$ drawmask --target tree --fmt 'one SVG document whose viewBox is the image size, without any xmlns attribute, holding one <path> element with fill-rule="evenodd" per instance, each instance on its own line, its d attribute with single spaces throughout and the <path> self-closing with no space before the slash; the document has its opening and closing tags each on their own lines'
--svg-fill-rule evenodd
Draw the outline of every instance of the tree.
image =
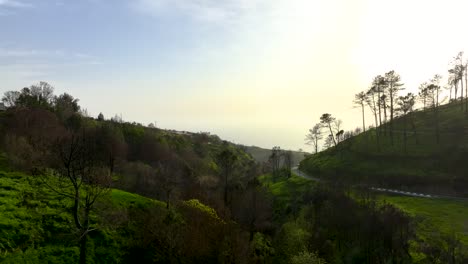
<svg viewBox="0 0 468 264">
<path fill-rule="evenodd" d="M 339 130 L 336 134 L 335 136 L 338 143 L 342 141 L 343 141 L 344 130 Z"/>
<path fill-rule="evenodd" d="M 365 122 L 365 113 L 364 106 L 368 99 L 368 95 L 364 92 L 359 92 L 361 93 L 356 94 L 353 103 L 360 107 L 361 107 L 362 115 L 363 130 L 364 132 L 366 131 Z"/>
<path fill-rule="evenodd" d="M 385 84 L 385 78 L 380 75 L 378 75 L 373 79 L 372 86 L 376 93 L 377 97 L 377 102 L 378 112 L 379 122 L 378 126 L 381 126 L 382 124 L 382 118 L 381 111 L 382 105 L 380 101 L 381 99 L 381 95 L 382 95 Z"/>
<path fill-rule="evenodd" d="M 455 85 L 457 91 L 458 83 L 460 83 L 461 93 L 461 102 L 462 100 L 461 108 L 463 111 L 464 103 L 463 104 L 464 97 L 464 87 L 463 78 L 465 71 L 466 71 L 465 66 L 463 63 L 463 52 L 459 52 L 455 58 L 452 64 L 453 64 L 453 68 L 448 71 L 451 75 L 451 80 Z M 468 99 L 468 94 L 465 95 Z M 468 109 L 464 110 L 468 112 Z"/>
<path fill-rule="evenodd" d="M 333 138 L 333 137 L 330 133 L 325 140 L 324 145 L 323 144 L 324 149 L 326 149 L 332 147 L 334 143 Z"/>
<path fill-rule="evenodd" d="M 425 82 L 419 85 L 419 94 L 418 94 L 420 99 L 423 104 L 423 110 L 425 110 L 430 100 L 429 99 L 430 96 L 429 91 L 427 88 L 428 84 Z M 451 92 L 450 93 L 451 95 Z"/>
<path fill-rule="evenodd" d="M 283 167 L 286 172 L 288 178 L 291 177 L 292 161 L 292 152 L 290 151 L 285 151 L 282 153 L 283 159 Z"/>
<path fill-rule="evenodd" d="M 321 129 L 322 127 L 320 123 L 315 125 L 314 126 L 312 129 L 309 129 L 309 133 L 306 136 L 306 144 L 314 146 L 313 147 L 316 155 L 318 153 L 319 141 L 323 138 Z"/>
<path fill-rule="evenodd" d="M 86 131 L 83 129 L 80 133 L 72 132 L 65 136 L 59 140 L 56 148 L 57 152 L 57 161 L 54 167 L 58 174 L 58 178 L 63 188 L 51 188 L 59 194 L 72 199 L 73 201 L 72 213 L 75 227 L 78 231 L 80 252 L 79 264 L 85 264 L 87 256 L 87 241 L 89 233 L 96 229 L 91 222 L 90 214 L 96 202 L 109 191 L 112 179 L 110 173 L 109 168 L 96 157 L 97 150 L 96 139 L 92 131 Z"/>
<path fill-rule="evenodd" d="M 15 107 L 18 99 L 20 95 L 20 92 L 16 91 L 8 91 L 6 92 L 5 92 L 3 97 L 2 100 L 2 101 L 6 107 Z"/>
<path fill-rule="evenodd" d="M 374 119 L 376 129 L 379 125 L 378 122 L 378 116 L 377 118 L 378 113 L 378 109 L 376 97 L 377 94 L 375 86 L 373 86 L 366 92 L 367 98 L 366 103 L 369 107 L 374 115 Z"/>
<path fill-rule="evenodd" d="M 274 146 L 276 147 L 273 147 L 271 154 L 269 157 L 269 163 L 270 163 L 272 168 L 273 174 L 278 174 L 280 170 L 280 166 L 281 154 L 282 151 L 280 147 L 278 146 Z"/>
<path fill-rule="evenodd" d="M 393 122 L 395 109 L 394 108 L 395 101 L 399 92 L 399 91 L 403 90 L 402 85 L 400 82 L 401 79 L 399 74 L 395 73 L 393 70 L 388 72 L 385 75 L 385 81 L 387 85 L 388 89 L 387 89 L 390 102 L 390 122 L 391 127 L 390 129 L 391 143 L 393 146 Z"/>
<path fill-rule="evenodd" d="M 99 113 L 98 117 L 97 118 L 98 121 L 104 121 L 104 115 L 101 113 L 103 112 Z"/>
<path fill-rule="evenodd" d="M 329 129 L 332 141 L 336 147 L 337 144 L 336 140 L 334 136 L 335 133 L 333 132 L 332 125 L 335 121 L 336 120 L 331 114 L 327 113 L 324 113 L 320 118 L 320 124 L 321 124 Z"/>
<path fill-rule="evenodd" d="M 404 126 L 403 130 L 404 136 L 404 152 L 407 153 L 407 125 L 408 113 L 409 113 L 414 110 L 413 109 L 415 102 L 415 96 L 411 93 L 409 93 L 405 96 L 401 96 L 399 97 L 397 102 L 398 106 L 399 106 L 397 110 L 399 110 L 403 115 L 403 120 Z"/>
<path fill-rule="evenodd" d="M 168 160 L 159 163 L 157 167 L 158 169 L 158 184 L 164 193 L 164 199 L 166 199 L 166 208 L 169 209 L 171 201 L 178 186 L 183 181 L 183 177 L 189 173 L 189 169 L 187 165 L 176 155 L 172 155 Z"/>
<path fill-rule="evenodd" d="M 428 86 L 425 89 L 427 90 L 429 102 L 433 112 L 435 131 L 436 138 L 436 142 L 439 143 L 440 139 L 439 126 L 438 105 L 439 107 L 439 96 L 441 88 L 439 84 L 440 82 L 441 76 L 439 75 L 435 75 Z"/>
<path fill-rule="evenodd" d="M 229 182 L 229 181 L 233 175 L 235 166 L 238 158 L 232 150 L 225 144 L 224 148 L 216 157 L 216 161 L 218 166 L 220 170 L 220 174 L 223 179 L 223 192 L 224 202 L 225 206 L 229 206 L 228 196 Z"/>
<path fill-rule="evenodd" d="M 80 107 L 78 103 L 79 99 L 76 99 L 72 96 L 66 93 L 54 98 L 54 109 L 58 116 L 62 121 L 64 121 L 71 117 L 72 115 L 77 113 L 80 111 Z"/>
<path fill-rule="evenodd" d="M 54 88 L 46 82 L 41 82 L 38 84 L 33 85 L 28 88 L 23 88 L 20 93 L 16 102 L 16 106 L 29 107 L 40 107 L 48 109 L 51 109 L 52 107 L 54 97 L 53 92 Z"/>
</svg>

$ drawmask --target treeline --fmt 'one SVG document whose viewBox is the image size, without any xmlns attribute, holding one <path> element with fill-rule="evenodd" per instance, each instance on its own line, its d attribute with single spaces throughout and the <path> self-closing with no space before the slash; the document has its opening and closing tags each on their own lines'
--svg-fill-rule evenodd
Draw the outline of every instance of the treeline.
<svg viewBox="0 0 468 264">
<path fill-rule="evenodd" d="M 344 131 L 342 128 L 343 121 L 334 117 L 328 113 L 324 113 L 320 118 L 320 122 L 314 125 L 312 129 L 311 128 L 305 138 L 306 144 L 307 144 L 312 146 L 315 154 L 319 153 L 320 146 L 325 149 L 336 146 L 341 142 L 353 137 L 361 133 L 363 131 L 357 127 L 354 131 Z M 322 143 L 321 141 L 324 137 L 326 134 L 325 141 Z"/>
<path fill-rule="evenodd" d="M 70 233 L 76 233 L 80 252 L 80 264 L 90 260 L 89 246 L 100 226 L 92 216 L 98 213 L 95 206 L 108 195 L 111 188 L 121 189 L 164 201 L 166 205 L 163 218 L 160 210 L 145 212 L 143 218 L 164 222 L 157 233 L 149 233 L 154 226 L 142 225 L 131 230 L 148 238 L 147 244 L 135 243 L 127 254 L 134 257 L 143 252 L 161 257 L 160 264 L 182 259 L 191 262 L 211 260 L 214 264 L 223 253 L 225 258 L 242 259 L 256 258 L 250 250 L 256 232 L 272 233 L 270 204 L 256 178 L 263 170 L 247 153 L 233 145 L 207 133 L 176 133 L 134 123 L 124 122 L 120 117 L 107 120 L 101 113 L 96 120 L 88 116 L 80 107 L 77 99 L 68 94 L 54 95 L 52 86 L 44 82 L 16 91 L 7 91 L 2 99 L 7 108 L 6 112 L 0 114 L 1 147 L 9 161 L 15 168 L 31 173 L 63 199 L 70 199 L 72 206 L 67 210 L 74 221 Z M 198 226 L 190 229 L 181 228 L 186 236 L 193 237 L 172 246 L 154 251 L 155 243 L 171 243 L 165 233 L 175 228 L 178 220 L 169 218 L 173 210 L 184 211 L 182 202 L 194 199 L 211 207 L 222 217 L 221 221 L 229 224 L 219 225 L 217 236 L 208 235 L 217 228 L 200 228 L 202 224 L 212 225 L 199 218 L 189 218 L 180 221 L 199 221 Z M 198 241 L 207 235 L 205 250 L 200 249 L 196 255 L 190 253 L 184 241 Z"/>
<path fill-rule="evenodd" d="M 374 78 L 369 89 L 355 95 L 354 104 L 361 108 L 362 112 L 363 131 L 366 132 L 365 111 L 366 105 L 374 117 L 374 127 L 376 127 L 376 142 L 378 149 L 381 145 L 381 140 L 382 136 L 388 136 L 392 147 L 395 143 L 395 133 L 403 133 L 403 152 L 407 153 L 407 144 L 409 132 L 414 139 L 416 144 L 419 144 L 418 130 L 414 120 L 411 117 L 418 102 L 422 105 L 422 110 L 430 109 L 431 113 L 431 121 L 433 125 L 432 131 L 434 135 L 434 140 L 438 145 L 440 142 L 440 106 L 449 99 L 448 102 L 453 103 L 458 102 L 460 105 L 460 109 L 468 115 L 468 76 L 467 69 L 468 61 L 463 61 L 463 52 L 460 52 L 452 61 L 448 73 L 447 83 L 445 85 L 441 84 L 443 77 L 438 74 L 434 75 L 429 81 L 425 82 L 420 85 L 418 94 L 409 93 L 401 95 L 401 91 L 405 89 L 399 74 L 392 70 L 383 75 L 379 75 Z M 394 119 L 401 116 L 403 123 L 402 131 L 396 130 Z M 450 91 L 448 97 L 444 91 Z"/>
</svg>

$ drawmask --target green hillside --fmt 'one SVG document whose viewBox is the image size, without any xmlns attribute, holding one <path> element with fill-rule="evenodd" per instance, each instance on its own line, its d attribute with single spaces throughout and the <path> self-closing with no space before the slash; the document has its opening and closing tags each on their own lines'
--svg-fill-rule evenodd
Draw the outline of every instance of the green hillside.
<svg viewBox="0 0 468 264">
<path fill-rule="evenodd" d="M 166 263 L 171 258 L 183 253 L 178 258 L 187 261 L 199 259 L 208 259 L 212 249 L 205 251 L 202 244 L 199 252 L 194 252 L 190 246 L 184 246 L 183 236 L 188 241 L 195 239 L 201 243 L 214 243 L 218 238 L 205 230 L 199 228 L 196 223 L 200 221 L 210 226 L 212 232 L 219 232 L 224 224 L 212 209 L 196 200 L 177 203 L 176 207 L 170 210 L 166 209 L 165 203 L 113 188 L 99 203 L 91 218 L 95 228 L 90 234 L 88 249 L 88 263 L 145 263 Z M 0 263 L 75 263 L 80 251 L 76 242 L 78 238 L 73 227 L 71 211 L 72 200 L 58 195 L 33 176 L 9 170 L 0 170 Z M 177 247 L 179 251 L 173 253 L 169 247 Z M 200 241 L 199 232 L 207 236 Z M 194 240 L 188 244 L 195 245 Z"/>
<path fill-rule="evenodd" d="M 454 102 L 440 107 L 413 112 L 395 119 L 393 123 L 387 123 L 376 129 L 372 129 L 339 143 L 337 146 L 308 157 L 300 164 L 300 168 L 312 175 L 319 177 L 337 179 L 341 182 L 362 183 L 435 193 L 463 195 L 463 191 L 468 187 L 468 177 L 465 173 L 468 169 L 468 141 L 468 116 L 462 108 L 463 104 L 459 102 Z M 406 132 L 406 148 L 405 145 L 405 130 Z"/>
</svg>

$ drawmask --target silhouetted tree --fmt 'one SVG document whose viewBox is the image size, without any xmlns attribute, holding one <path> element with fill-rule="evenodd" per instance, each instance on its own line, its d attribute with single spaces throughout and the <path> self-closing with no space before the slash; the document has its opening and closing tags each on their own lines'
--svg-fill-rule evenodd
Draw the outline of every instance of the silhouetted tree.
<svg viewBox="0 0 468 264">
<path fill-rule="evenodd" d="M 104 121 L 104 115 L 101 113 L 103 112 L 99 113 L 98 117 L 97 118 L 98 121 Z"/>
<path fill-rule="evenodd" d="M 377 96 L 377 100 L 376 101 L 378 109 L 378 114 L 379 122 L 378 126 L 381 126 L 382 124 L 382 111 L 381 97 L 383 93 L 383 90 L 385 86 L 385 78 L 380 75 L 378 75 L 373 79 L 372 86 Z"/>
<path fill-rule="evenodd" d="M 378 102 L 377 93 L 376 86 L 371 86 L 371 88 L 366 92 L 367 98 L 366 103 L 369 107 L 374 116 L 375 127 L 376 143 L 378 150 L 380 147 L 380 136 L 377 130 L 379 129 L 378 117 L 378 105 L 377 107 Z"/>
<path fill-rule="evenodd" d="M 223 180 L 223 193 L 224 205 L 228 207 L 229 207 L 228 195 L 229 185 L 229 181 L 230 179 L 233 175 L 235 166 L 238 159 L 238 158 L 232 150 L 226 145 L 223 150 L 219 153 L 217 154 L 216 159 L 217 164 L 220 170 L 220 174 Z"/>
<path fill-rule="evenodd" d="M 54 109 L 58 116 L 62 121 L 64 121 L 71 117 L 72 115 L 77 113 L 80 111 L 80 107 L 78 103 L 79 100 L 74 98 L 74 97 L 66 93 L 54 98 Z"/>
<path fill-rule="evenodd" d="M 407 153 L 407 125 L 408 113 L 410 113 L 413 109 L 415 102 L 415 96 L 411 93 L 409 93 L 405 96 L 401 96 L 399 97 L 397 102 L 398 108 L 397 110 L 401 112 L 403 115 L 403 120 L 404 126 L 403 130 L 404 136 L 404 152 Z"/>
<path fill-rule="evenodd" d="M 285 151 L 282 153 L 283 159 L 283 167 L 286 173 L 288 178 L 291 176 L 292 162 L 292 152 L 290 151 Z"/>
<path fill-rule="evenodd" d="M 281 155 L 282 151 L 280 147 L 278 146 L 274 146 L 276 147 L 273 147 L 271 154 L 269 157 L 269 162 L 271 165 L 272 171 L 275 175 L 279 173 L 280 171 L 280 167 Z"/>
<path fill-rule="evenodd" d="M 440 82 L 441 76 L 439 75 L 435 75 L 431 80 L 429 85 L 426 88 L 429 95 L 428 98 L 430 100 L 430 104 L 433 112 L 434 121 L 433 121 L 435 128 L 436 141 L 438 144 L 440 140 L 439 125 L 439 96 L 441 88 L 439 84 Z"/>
<path fill-rule="evenodd" d="M 320 118 L 320 124 L 321 124 L 329 129 L 332 141 L 336 147 L 337 144 L 336 140 L 334 136 L 335 133 L 333 131 L 332 126 L 336 119 L 334 117 L 333 118 L 331 114 L 325 113 Z"/>
<path fill-rule="evenodd" d="M 353 102 L 360 107 L 361 107 L 362 115 L 363 130 L 364 132 L 366 131 L 365 122 L 365 105 L 368 99 L 368 95 L 364 92 L 359 92 L 361 93 L 356 94 Z"/>
<path fill-rule="evenodd" d="M 399 91 L 403 90 L 402 85 L 400 82 L 401 79 L 399 74 L 395 73 L 393 70 L 388 72 L 385 75 L 385 81 L 387 85 L 387 89 L 388 95 L 390 102 L 390 123 L 391 127 L 390 128 L 391 143 L 393 146 L 394 138 L 393 133 L 394 125 L 393 121 L 394 117 L 394 105 L 398 95 Z"/>
<path fill-rule="evenodd" d="M 322 128 L 321 124 L 317 124 L 311 129 L 309 129 L 309 133 L 306 136 L 306 144 L 314 146 L 313 147 L 316 155 L 317 152 L 318 154 L 319 141 L 323 138 L 321 128 Z"/>
</svg>

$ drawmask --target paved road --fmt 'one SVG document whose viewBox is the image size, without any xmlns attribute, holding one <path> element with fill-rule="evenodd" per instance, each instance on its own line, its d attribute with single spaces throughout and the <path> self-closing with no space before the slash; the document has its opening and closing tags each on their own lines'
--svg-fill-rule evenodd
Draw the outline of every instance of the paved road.
<svg viewBox="0 0 468 264">
<path fill-rule="evenodd" d="M 464 201 L 468 201 L 468 198 L 462 197 L 436 195 L 419 193 L 403 191 L 401 190 L 391 189 L 372 187 L 370 187 L 371 190 L 376 192 L 380 192 L 397 194 L 406 196 L 417 197 L 425 198 L 438 199 L 451 199 Z M 311 176 L 299 170 L 298 167 L 292 167 L 292 172 L 297 175 L 304 178 L 319 182 L 321 181 L 321 179 L 314 177 Z"/>
</svg>

